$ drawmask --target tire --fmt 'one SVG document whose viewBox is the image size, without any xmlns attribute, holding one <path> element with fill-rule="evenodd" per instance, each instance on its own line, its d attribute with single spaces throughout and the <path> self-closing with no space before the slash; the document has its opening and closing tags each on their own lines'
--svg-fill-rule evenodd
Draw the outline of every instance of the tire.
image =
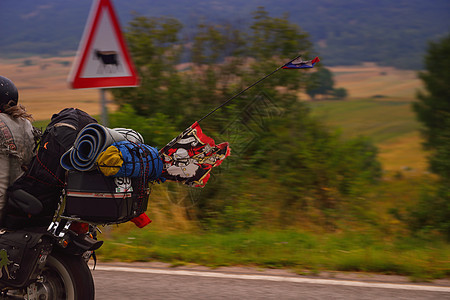
<svg viewBox="0 0 450 300">
<path fill-rule="evenodd" d="M 94 282 L 89 268 L 81 256 L 76 256 L 58 253 L 52 253 L 47 259 L 47 261 L 42 273 L 43 277 L 43 282 L 37 284 L 37 291 L 38 299 L 58 300 L 62 299 L 73 300 L 94 300 L 95 294 Z"/>
</svg>

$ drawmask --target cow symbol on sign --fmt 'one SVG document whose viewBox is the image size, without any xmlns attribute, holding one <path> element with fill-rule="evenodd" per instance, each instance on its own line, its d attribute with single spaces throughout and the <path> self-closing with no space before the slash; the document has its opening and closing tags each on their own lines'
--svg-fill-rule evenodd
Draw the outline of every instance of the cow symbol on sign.
<svg viewBox="0 0 450 300">
<path fill-rule="evenodd" d="M 100 64 L 97 70 L 97 74 L 101 74 L 105 72 L 113 73 L 114 72 L 118 71 L 118 69 L 120 65 L 118 58 L 118 53 L 115 51 L 102 51 L 95 49 L 94 52 L 94 58 L 99 60 Z"/>
</svg>

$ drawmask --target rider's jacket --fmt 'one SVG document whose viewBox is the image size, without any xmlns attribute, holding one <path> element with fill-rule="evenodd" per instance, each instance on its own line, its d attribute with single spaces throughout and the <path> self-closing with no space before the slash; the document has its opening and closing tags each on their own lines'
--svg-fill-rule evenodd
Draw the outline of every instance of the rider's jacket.
<svg viewBox="0 0 450 300">
<path fill-rule="evenodd" d="M 7 114 L 3 113 L 0 113 L 0 219 L 6 201 L 5 199 L 5 195 L 7 187 L 23 174 L 22 166 L 29 164 L 33 156 L 33 150 L 35 146 L 35 141 L 33 133 L 33 127 L 30 121 L 22 118 L 13 118 Z"/>
</svg>

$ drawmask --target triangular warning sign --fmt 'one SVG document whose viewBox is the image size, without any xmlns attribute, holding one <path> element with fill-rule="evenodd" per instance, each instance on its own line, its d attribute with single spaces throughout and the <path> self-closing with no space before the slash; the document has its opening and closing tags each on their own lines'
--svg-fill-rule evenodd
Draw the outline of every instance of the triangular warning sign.
<svg viewBox="0 0 450 300">
<path fill-rule="evenodd" d="M 92 5 L 88 20 L 81 40 L 76 59 L 73 65 L 69 78 L 69 82 L 72 88 L 76 89 L 83 88 L 131 87 L 132 86 L 138 86 L 139 82 L 136 70 L 132 61 L 122 34 L 118 20 L 110 0 L 96 0 Z"/>
</svg>

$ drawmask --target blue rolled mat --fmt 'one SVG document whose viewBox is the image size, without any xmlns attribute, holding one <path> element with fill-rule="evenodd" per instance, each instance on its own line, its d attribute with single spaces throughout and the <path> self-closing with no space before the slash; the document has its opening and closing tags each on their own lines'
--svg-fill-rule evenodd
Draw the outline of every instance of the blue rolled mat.
<svg viewBox="0 0 450 300">
<path fill-rule="evenodd" d="M 118 177 L 135 177 L 146 176 L 150 180 L 156 180 L 160 178 L 163 166 L 163 162 L 160 158 L 157 148 L 144 144 L 136 144 L 125 141 L 114 143 L 111 145 L 114 146 L 121 152 L 123 159 L 123 164 L 118 173 L 113 176 Z"/>
<path fill-rule="evenodd" d="M 88 171 L 93 170 L 97 167 L 95 165 L 98 155 L 115 142 L 123 141 L 129 139 L 134 142 L 135 140 L 129 137 L 131 135 L 121 133 L 124 129 L 122 128 L 117 131 L 96 123 L 92 123 L 84 127 L 78 134 L 73 146 L 65 153 L 61 157 L 60 163 L 63 168 L 67 170 Z"/>
</svg>

